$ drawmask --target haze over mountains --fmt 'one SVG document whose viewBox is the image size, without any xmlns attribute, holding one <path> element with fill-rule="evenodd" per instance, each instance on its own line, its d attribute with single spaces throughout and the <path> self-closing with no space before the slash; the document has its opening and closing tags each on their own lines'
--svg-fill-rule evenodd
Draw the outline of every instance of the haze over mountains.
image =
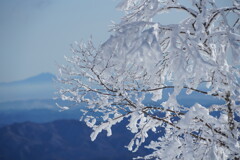
<svg viewBox="0 0 240 160">
<path fill-rule="evenodd" d="M 11 82 L 7 83 L 0 83 L 0 126 L 8 125 L 14 123 L 29 121 L 42 123 L 45 122 L 49 122 L 60 119 L 79 119 L 80 115 L 81 115 L 79 111 L 75 112 L 80 108 L 76 107 L 71 110 L 63 112 L 58 111 L 61 110 L 57 107 L 56 103 L 66 104 L 67 106 L 68 102 L 63 102 L 60 100 L 54 100 L 53 97 L 55 96 L 54 93 L 56 91 L 55 82 L 56 76 L 52 74 L 48 73 L 42 73 L 42 74 L 20 81 Z"/>
<path fill-rule="evenodd" d="M 20 100 L 39 99 L 49 99 L 53 97 L 54 96 L 54 92 L 56 89 L 54 86 L 54 79 L 56 79 L 56 76 L 50 73 L 44 73 L 28 78 L 24 80 L 17 81 L 5 83 L 0 83 L 0 102 L 13 101 Z"/>
</svg>

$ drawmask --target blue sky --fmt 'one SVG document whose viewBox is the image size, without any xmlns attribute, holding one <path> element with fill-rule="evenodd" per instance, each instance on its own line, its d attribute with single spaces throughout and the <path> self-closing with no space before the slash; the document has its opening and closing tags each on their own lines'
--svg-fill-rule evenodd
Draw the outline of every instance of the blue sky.
<svg viewBox="0 0 240 160">
<path fill-rule="evenodd" d="M 111 20 L 119 22 L 121 13 L 115 9 L 115 7 L 119 1 L 113 0 L 1 0 L 0 5 L 0 82 L 13 81 L 22 79 L 44 72 L 48 72 L 57 73 L 57 68 L 56 63 L 64 63 L 64 55 L 70 55 L 70 44 L 75 41 L 88 40 L 91 35 L 93 36 L 93 41 L 97 44 L 106 40 L 110 33 L 108 31 Z"/>
<path fill-rule="evenodd" d="M 115 7 L 120 0 L 0 0 L 0 78 L 0 82 L 5 82 L 19 80 L 44 72 L 50 72 L 56 74 L 58 69 L 56 63 L 60 64 L 64 63 L 64 55 L 70 55 L 70 44 L 75 41 L 88 40 L 92 34 L 95 44 L 99 44 L 107 39 L 110 34 L 108 31 L 112 21 L 119 22 L 120 18 L 123 14 L 115 9 Z M 173 12 L 169 17 L 162 16 L 160 18 L 162 23 L 172 23 L 178 19 L 182 19 L 185 15 Z M 229 0 L 219 0 L 222 4 L 226 4 Z"/>
</svg>

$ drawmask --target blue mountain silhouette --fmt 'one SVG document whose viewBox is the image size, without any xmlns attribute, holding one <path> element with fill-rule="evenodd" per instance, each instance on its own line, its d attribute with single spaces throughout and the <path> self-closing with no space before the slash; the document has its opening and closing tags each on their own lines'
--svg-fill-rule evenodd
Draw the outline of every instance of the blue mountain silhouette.
<svg viewBox="0 0 240 160">
<path fill-rule="evenodd" d="M 148 151 L 142 147 L 140 149 L 137 153 L 132 153 L 127 150 L 124 146 L 128 145 L 129 141 L 133 136 L 126 128 L 124 123 L 118 125 L 113 127 L 113 131 L 114 133 L 111 137 L 107 137 L 105 133 L 101 133 L 97 139 L 93 143 L 90 138 L 91 129 L 84 124 L 76 120 L 59 120 L 53 122 L 40 124 L 38 123 L 27 122 L 23 123 L 17 123 L 7 126 L 0 128 L 0 159 L 3 160 L 129 160 L 139 155 L 145 155 Z"/>
<path fill-rule="evenodd" d="M 26 79 L 17 81 L 9 82 L 4 82 L 0 83 L 0 86 L 4 86 L 17 85 L 31 84 L 46 83 L 52 83 L 56 78 L 56 76 L 50 73 L 49 73 L 45 72 L 47 73 L 42 73 L 38 75 L 31 77 L 30 77 Z"/>
</svg>

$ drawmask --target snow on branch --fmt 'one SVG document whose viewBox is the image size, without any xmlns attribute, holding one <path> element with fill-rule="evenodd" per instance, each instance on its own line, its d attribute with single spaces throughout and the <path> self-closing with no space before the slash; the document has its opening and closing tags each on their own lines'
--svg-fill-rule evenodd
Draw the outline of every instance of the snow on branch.
<svg viewBox="0 0 240 160">
<path fill-rule="evenodd" d="M 230 6 L 219 7 L 218 1 L 210 0 L 191 0 L 187 1 L 173 0 L 123 0 L 117 7 L 126 13 L 121 22 L 112 27 L 112 34 L 107 41 L 97 48 L 93 44 L 91 40 L 87 43 L 77 43 L 72 46 L 72 56 L 65 58 L 69 65 L 61 66 L 59 81 L 63 84 L 58 92 L 61 99 L 84 105 L 81 109 L 83 113 L 82 119 L 92 130 L 91 139 L 95 140 L 98 134 L 106 129 L 108 137 L 112 135 L 111 127 L 126 119 L 129 121 L 126 127 L 134 135 L 127 147 L 134 152 L 143 145 L 152 150 L 152 154 L 137 158 L 144 159 L 238 159 L 240 155 L 240 126 L 239 122 L 240 110 L 240 27 L 240 6 L 239 1 L 233 0 Z M 179 23 L 165 25 L 153 18 L 159 15 L 176 9 L 182 12 L 187 12 L 188 16 Z M 150 132 L 155 134 L 159 137 L 146 145 L 146 140 Z M 195 103 L 188 106 L 186 100 L 183 104 L 180 100 L 183 95 Z M 214 102 L 205 106 L 206 102 L 203 97 L 213 98 Z M 71 108 L 64 106 L 58 106 L 63 110 Z M 199 102 L 203 98 L 203 103 Z M 160 130 L 164 133 L 159 134 Z"/>
</svg>

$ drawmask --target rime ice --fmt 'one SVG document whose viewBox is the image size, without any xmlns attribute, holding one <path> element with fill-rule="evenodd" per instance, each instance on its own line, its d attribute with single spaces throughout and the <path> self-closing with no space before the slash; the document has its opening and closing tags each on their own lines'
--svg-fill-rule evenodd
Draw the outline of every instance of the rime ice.
<svg viewBox="0 0 240 160">
<path fill-rule="evenodd" d="M 151 129 L 157 136 L 159 127 L 165 127 L 165 135 L 150 143 L 147 147 L 153 150 L 152 154 L 137 158 L 150 159 L 232 159 L 240 157 L 239 138 L 240 125 L 234 116 L 240 116 L 239 102 L 240 98 L 240 19 L 240 5 L 238 0 L 232 0 L 232 6 L 218 7 L 218 1 L 210 0 L 190 0 L 183 3 L 179 0 L 124 0 L 117 6 L 126 13 L 119 24 L 115 24 L 112 29 L 112 36 L 97 49 L 90 40 L 87 44 L 76 43 L 72 48 L 73 56 L 66 58 L 70 65 L 61 67 L 61 75 L 59 79 L 66 86 L 58 91 L 62 99 L 78 103 L 85 103 L 87 107 L 80 110 L 85 113 L 82 118 L 93 131 L 91 135 L 92 140 L 96 139 L 98 134 L 104 130 L 111 136 L 111 127 L 124 119 L 128 119 L 129 123 L 126 127 L 135 135 L 128 145 L 128 150 L 135 151 L 145 142 Z M 197 103 L 189 107 L 183 106 L 179 104 L 177 97 L 184 89 L 188 95 L 195 92 L 224 100 L 225 104 L 221 105 L 215 104 L 208 108 Z M 157 21 L 153 21 L 154 17 L 165 12 L 170 12 L 176 10 L 189 14 L 187 18 L 177 24 L 164 25 Z M 161 102 L 163 91 L 168 89 L 174 89 L 169 94 L 168 99 Z M 150 94 L 151 100 L 159 105 L 154 105 L 143 103 Z M 219 117 L 213 116 L 211 111 L 217 111 L 220 115 Z M 232 19 L 229 15 L 234 15 Z"/>
</svg>

